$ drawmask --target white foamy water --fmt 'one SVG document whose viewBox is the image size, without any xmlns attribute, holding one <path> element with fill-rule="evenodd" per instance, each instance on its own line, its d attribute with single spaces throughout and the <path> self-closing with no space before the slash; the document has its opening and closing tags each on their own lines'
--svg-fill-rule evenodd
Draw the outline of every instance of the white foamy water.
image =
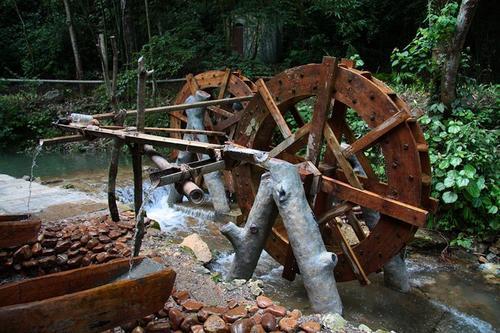
<svg viewBox="0 0 500 333">
<path fill-rule="evenodd" d="M 443 320 L 441 324 L 443 329 L 449 329 L 456 332 L 468 332 L 489 333 L 493 333 L 498 332 L 491 324 L 476 317 L 466 314 L 435 300 L 429 300 L 433 305 L 449 314 L 450 318 Z"/>
</svg>

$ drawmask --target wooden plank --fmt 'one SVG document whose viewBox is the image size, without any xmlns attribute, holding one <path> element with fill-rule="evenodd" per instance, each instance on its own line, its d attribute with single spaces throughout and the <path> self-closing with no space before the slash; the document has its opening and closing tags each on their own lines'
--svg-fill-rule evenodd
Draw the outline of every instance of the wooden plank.
<svg viewBox="0 0 500 333">
<path fill-rule="evenodd" d="M 123 140 L 127 143 L 134 143 L 149 144 L 173 148 L 175 149 L 188 150 L 198 153 L 203 153 L 211 155 L 213 154 L 215 150 L 224 148 L 224 146 L 196 141 L 191 141 L 173 138 L 162 137 L 148 134 L 133 132 L 129 132 L 122 130 L 116 130 L 104 129 L 96 127 L 80 127 L 72 125 L 65 125 L 57 124 L 56 126 L 66 130 L 80 132 L 92 136 L 106 138 L 118 138 Z"/>
<path fill-rule="evenodd" d="M 15 216 L 9 216 L 10 221 L 8 220 L 0 220 L 0 248 L 5 248 L 13 246 L 19 246 L 36 240 L 42 222 L 38 219 L 17 220 L 17 217 L 14 221 Z"/>
<path fill-rule="evenodd" d="M 384 135 L 396 127 L 401 124 L 411 116 L 406 111 L 399 111 L 381 124 L 373 129 L 361 138 L 350 144 L 350 146 L 342 151 L 343 155 L 347 157 L 351 156 L 359 152 L 369 148 L 373 145 Z"/>
<path fill-rule="evenodd" d="M 222 83 L 222 84 L 219 91 L 218 98 L 219 99 L 221 99 L 225 96 L 230 79 L 231 75 L 231 71 L 230 68 L 226 68 Z"/>
<path fill-rule="evenodd" d="M 150 127 L 146 127 L 145 130 L 146 133 L 153 133 L 157 132 L 166 133 L 172 133 L 193 134 L 201 134 L 209 136 L 223 136 L 227 135 L 223 132 L 217 131 L 200 130 L 190 129 L 168 128 Z"/>
<path fill-rule="evenodd" d="M 300 128 L 294 133 L 281 142 L 269 152 L 269 156 L 271 157 L 275 157 L 285 151 L 297 142 L 302 138 L 306 136 L 310 131 L 311 125 L 312 124 L 308 123 L 307 124 Z"/>
<path fill-rule="evenodd" d="M 257 88 L 268 110 L 275 121 L 280 131 L 285 139 L 291 136 L 292 133 L 274 100 L 265 83 L 261 78 L 256 83 Z"/>
<path fill-rule="evenodd" d="M 332 231 L 335 238 L 338 240 L 348 262 L 352 269 L 354 274 L 358 280 L 362 285 L 369 285 L 370 282 L 363 268 L 351 246 L 349 245 L 348 241 L 345 237 L 335 219 L 334 219 L 328 223 L 328 225 Z"/>
<path fill-rule="evenodd" d="M 171 115 L 176 118 L 184 122 L 185 123 L 187 123 L 187 117 L 185 115 L 181 114 L 178 112 L 172 112 Z"/>
<path fill-rule="evenodd" d="M 323 130 L 330 108 L 334 85 L 335 73 L 337 69 L 338 63 L 337 59 L 332 57 L 323 57 L 321 75 L 319 83 L 321 83 L 314 107 L 313 116 L 311 121 L 312 125 L 307 147 L 307 160 L 311 161 L 314 165 L 318 166 L 320 157 L 323 135 Z"/>
<path fill-rule="evenodd" d="M 426 224 L 428 213 L 428 211 L 390 198 L 371 191 L 360 189 L 330 177 L 322 176 L 321 189 L 324 192 L 333 194 L 341 200 L 345 200 L 376 211 L 389 216 L 418 227 L 422 227 Z"/>
<path fill-rule="evenodd" d="M 161 309 L 171 292 L 175 278 L 175 272 L 171 269 L 167 269 L 133 280 L 124 280 L 77 292 L 37 301 L 0 307 L 1 332 L 100 332 L 143 317 Z"/>
<path fill-rule="evenodd" d="M 209 106 L 207 109 L 212 112 L 216 113 L 217 114 L 225 117 L 228 118 L 233 116 L 233 113 L 225 110 L 217 106 Z"/>
<path fill-rule="evenodd" d="M 39 144 L 45 146 L 59 144 L 77 142 L 84 141 L 88 139 L 83 136 L 78 134 L 76 135 L 71 135 L 65 136 L 46 139 L 41 139 L 39 140 Z"/>
<path fill-rule="evenodd" d="M 145 113 L 171 112 L 184 110 L 190 108 L 205 107 L 222 104 L 232 104 L 236 102 L 242 102 L 251 100 L 255 95 L 247 95 L 249 96 L 234 97 L 212 100 L 205 101 L 189 104 L 180 104 L 148 108 L 144 109 Z M 114 113 L 105 113 L 92 115 L 94 119 L 100 120 L 107 119 L 111 119 L 114 117 Z M 127 110 L 126 113 L 127 116 L 131 116 L 136 115 L 137 111 L 135 110 Z"/>
<path fill-rule="evenodd" d="M 186 75 L 186 80 L 190 89 L 191 95 L 195 95 L 197 93 L 195 92 L 199 90 L 199 87 L 197 83 L 195 78 L 194 78 L 193 74 L 189 73 L 191 74 Z"/>
<path fill-rule="evenodd" d="M 235 124 L 240 121 L 242 114 L 243 116 L 244 110 L 241 111 L 235 112 L 232 117 L 226 119 L 214 125 L 214 130 L 218 131 L 222 131 L 231 126 Z"/>
<path fill-rule="evenodd" d="M 333 153 L 339 165 L 344 172 L 350 184 L 355 187 L 361 189 L 363 188 L 361 183 L 357 177 L 351 165 L 344 155 L 342 154 L 342 150 L 340 145 L 337 139 L 330 126 L 327 123 L 324 127 L 324 135 L 328 146 Z"/>
</svg>

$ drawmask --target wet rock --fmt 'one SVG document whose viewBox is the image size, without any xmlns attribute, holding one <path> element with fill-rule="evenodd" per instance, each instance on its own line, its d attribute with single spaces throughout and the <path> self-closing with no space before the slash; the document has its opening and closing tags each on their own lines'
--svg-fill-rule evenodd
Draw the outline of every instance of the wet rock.
<svg viewBox="0 0 500 333">
<path fill-rule="evenodd" d="M 293 318 L 297 320 L 302 316 L 302 314 L 300 310 L 296 309 L 293 310 L 289 312 L 287 312 L 287 317 Z"/>
<path fill-rule="evenodd" d="M 193 325 L 191 328 L 191 332 L 194 333 L 204 333 L 205 331 L 203 325 Z"/>
<path fill-rule="evenodd" d="M 72 258 L 80 254 L 80 253 L 79 249 L 75 249 L 77 250 L 71 250 L 67 252 L 68 256 L 68 257 Z"/>
<path fill-rule="evenodd" d="M 109 260 L 109 254 L 106 252 L 100 252 L 102 253 L 98 253 L 96 257 L 96 261 L 99 263 L 103 263 Z"/>
<path fill-rule="evenodd" d="M 143 333 L 146 331 L 140 326 L 138 326 L 134 328 L 131 333 Z"/>
<path fill-rule="evenodd" d="M 252 305 L 247 308 L 249 314 L 253 314 L 257 312 L 257 310 L 258 312 L 260 308 L 255 304 Z"/>
<path fill-rule="evenodd" d="M 58 254 L 56 257 L 56 261 L 58 265 L 63 265 L 67 263 L 68 259 L 68 255 L 64 254 Z"/>
<path fill-rule="evenodd" d="M 266 332 L 262 325 L 258 324 L 256 325 L 255 325 L 251 328 L 250 333 L 264 333 Z"/>
<path fill-rule="evenodd" d="M 157 321 L 150 321 L 146 326 L 146 332 L 149 333 L 169 333 L 171 330 L 170 323 L 166 320 L 159 320 Z"/>
<path fill-rule="evenodd" d="M 104 244 L 110 243 L 111 241 L 111 240 L 108 236 L 104 235 L 100 235 L 98 238 L 99 242 L 103 243 Z"/>
<path fill-rule="evenodd" d="M 80 239 L 80 242 L 82 245 L 86 245 L 90 239 L 90 236 L 87 234 L 83 235 Z"/>
<path fill-rule="evenodd" d="M 313 321 L 308 321 L 300 325 L 300 328 L 307 333 L 315 333 L 320 331 L 321 329 L 321 324 L 317 322 Z"/>
<path fill-rule="evenodd" d="M 479 256 L 478 259 L 479 262 L 482 263 L 486 263 L 489 261 L 485 258 L 487 257 L 481 256 Z"/>
<path fill-rule="evenodd" d="M 276 305 L 272 305 L 264 310 L 264 312 L 273 314 L 274 316 L 278 317 L 282 317 L 286 315 L 287 309 L 282 306 Z"/>
<path fill-rule="evenodd" d="M 14 260 L 15 261 L 19 262 L 30 259 L 32 255 L 31 247 L 28 245 L 24 245 L 14 252 L 13 256 Z"/>
<path fill-rule="evenodd" d="M 363 324 L 361 324 L 358 326 L 358 330 L 359 330 L 364 333 L 371 333 L 372 331 L 369 327 Z"/>
<path fill-rule="evenodd" d="M 491 253 L 490 251 L 486 257 L 486 259 L 490 262 L 496 261 L 494 260 L 498 257 L 497 256 L 495 253 Z"/>
<path fill-rule="evenodd" d="M 104 244 L 99 244 L 93 248 L 92 251 L 96 253 L 105 251 L 105 247 Z"/>
<path fill-rule="evenodd" d="M 263 309 L 273 305 L 274 304 L 272 300 L 271 299 L 267 297 L 262 295 L 263 296 L 258 296 L 256 299 L 256 303 L 259 308 L 263 308 Z"/>
<path fill-rule="evenodd" d="M 254 320 L 255 324 L 261 324 L 262 319 L 262 315 L 259 313 L 255 313 L 251 318 Z"/>
<path fill-rule="evenodd" d="M 41 254 L 43 249 L 41 244 L 38 242 L 32 245 L 31 250 L 33 256 L 37 256 L 37 255 Z"/>
<path fill-rule="evenodd" d="M 180 328 L 184 333 L 188 333 L 192 330 L 191 329 L 192 326 L 200 324 L 196 314 L 190 314 L 183 320 L 180 326 Z"/>
<path fill-rule="evenodd" d="M 340 315 L 336 313 L 329 313 L 324 315 L 323 315 L 321 319 L 321 324 L 326 328 L 334 332 L 342 330 L 345 328 L 347 321 Z"/>
<path fill-rule="evenodd" d="M 50 248 L 43 248 L 42 253 L 43 256 L 46 256 L 55 254 L 55 250 Z"/>
<path fill-rule="evenodd" d="M 83 266 L 87 266 L 91 264 L 92 260 L 91 259 L 91 255 L 85 255 L 82 260 L 82 261 L 81 265 Z"/>
<path fill-rule="evenodd" d="M 237 301 L 233 300 L 229 300 L 227 306 L 230 309 L 232 309 L 238 306 L 239 305 Z"/>
<path fill-rule="evenodd" d="M 58 241 L 56 244 L 55 249 L 56 253 L 62 253 L 69 249 L 70 248 L 72 244 L 71 241 L 67 240 L 62 240 L 64 241 Z"/>
<path fill-rule="evenodd" d="M 55 255 L 51 255 L 51 256 L 44 257 L 39 259 L 38 261 L 41 267 L 46 268 L 50 268 L 56 265 L 56 257 Z"/>
<path fill-rule="evenodd" d="M 70 250 L 75 250 L 80 248 L 82 244 L 78 241 L 74 242 L 70 247 Z M 80 237 L 77 238 L 80 239 Z"/>
<path fill-rule="evenodd" d="M 270 313 L 266 313 L 262 316 L 261 320 L 261 324 L 267 332 L 273 331 L 276 329 L 277 325 L 276 318 Z"/>
<path fill-rule="evenodd" d="M 198 312 L 198 319 L 203 322 L 207 320 L 210 315 L 215 315 L 222 316 L 228 309 L 223 307 L 211 306 L 207 306 L 209 307 L 204 307 L 199 311 Z"/>
<path fill-rule="evenodd" d="M 27 269 L 28 269 L 38 266 L 38 261 L 35 259 L 30 259 L 32 260 L 24 261 L 22 264 L 23 267 Z"/>
<path fill-rule="evenodd" d="M 192 299 L 185 300 L 187 301 L 182 302 L 182 305 L 185 310 L 189 312 L 194 312 L 198 311 L 204 307 L 203 303 L 197 301 Z"/>
<path fill-rule="evenodd" d="M 175 330 L 179 329 L 182 322 L 185 318 L 185 316 L 180 310 L 173 308 L 171 308 L 168 313 L 168 316 L 169 318 L 173 329 Z"/>
<path fill-rule="evenodd" d="M 230 328 L 230 332 L 233 333 L 250 333 L 251 328 L 255 325 L 255 323 L 252 319 L 246 318 L 242 318 L 233 323 Z"/>
<path fill-rule="evenodd" d="M 147 316 L 146 316 L 141 319 L 143 321 L 141 322 L 148 323 L 154 320 L 155 318 L 156 317 L 152 314 Z"/>
<path fill-rule="evenodd" d="M 112 239 L 116 239 L 120 237 L 121 236 L 121 232 L 117 230 L 114 230 L 110 231 L 110 232 L 108 236 Z"/>
<path fill-rule="evenodd" d="M 295 331 L 298 326 L 298 321 L 294 318 L 288 317 L 284 317 L 286 318 L 282 318 L 279 322 L 279 326 L 280 330 L 285 331 L 283 332 L 291 333 Z"/>
<path fill-rule="evenodd" d="M 238 306 L 226 312 L 223 316 L 224 320 L 230 323 L 232 323 L 239 319 L 244 317 L 247 315 L 247 311 L 245 307 L 246 306 Z"/>
<path fill-rule="evenodd" d="M 203 241 L 199 235 L 195 233 L 188 236 L 183 240 L 180 246 L 186 247 L 192 250 L 196 258 L 200 261 L 204 263 L 209 263 L 212 259 L 212 255 L 210 250 L 207 244 Z"/>
<path fill-rule="evenodd" d="M 226 324 L 224 320 L 219 316 L 215 315 L 210 315 L 203 325 L 205 332 L 210 333 L 227 333 L 228 329 Z"/>
<path fill-rule="evenodd" d="M 83 258 L 83 256 L 79 255 L 79 256 L 69 259 L 67 263 L 69 267 L 74 268 L 79 267 L 81 265 Z"/>
<path fill-rule="evenodd" d="M 98 245 L 99 245 L 99 241 L 97 239 L 93 238 L 89 240 L 86 245 L 87 249 L 92 250 L 94 248 Z"/>
<path fill-rule="evenodd" d="M 447 240 L 441 236 L 437 233 L 429 230 L 420 228 L 415 234 L 413 239 L 410 244 L 413 247 L 421 249 L 442 248 L 447 247 Z"/>
<path fill-rule="evenodd" d="M 188 291 L 183 290 L 181 291 L 177 291 L 172 294 L 173 299 L 180 305 L 183 301 L 187 300 L 190 296 Z"/>
</svg>

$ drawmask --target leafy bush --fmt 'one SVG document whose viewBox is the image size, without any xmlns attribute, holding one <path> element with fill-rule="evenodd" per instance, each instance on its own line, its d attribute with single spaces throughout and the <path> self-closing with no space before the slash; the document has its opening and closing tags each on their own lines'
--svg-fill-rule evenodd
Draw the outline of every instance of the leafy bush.
<svg viewBox="0 0 500 333">
<path fill-rule="evenodd" d="M 466 234 L 476 234 L 481 236 L 498 232 L 500 225 L 498 210 L 500 204 L 499 169 L 499 160 L 498 151 L 499 133 L 494 104 L 487 105 L 483 102 L 489 98 L 482 97 L 478 100 L 477 90 L 494 92 L 478 85 L 466 87 L 460 90 L 464 96 L 456 102 L 451 119 L 442 116 L 445 107 L 441 104 L 434 104 L 429 107 L 429 113 L 419 120 L 424 128 L 425 136 L 430 148 L 430 156 L 433 167 L 433 195 L 441 200 L 441 206 L 439 212 L 433 217 L 431 222 L 434 227 L 444 230 L 462 232 Z"/>
</svg>

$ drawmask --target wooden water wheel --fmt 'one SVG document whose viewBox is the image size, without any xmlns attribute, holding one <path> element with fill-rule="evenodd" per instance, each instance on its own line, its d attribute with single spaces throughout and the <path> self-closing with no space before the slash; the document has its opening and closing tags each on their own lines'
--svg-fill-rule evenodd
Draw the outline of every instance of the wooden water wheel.
<svg viewBox="0 0 500 333">
<path fill-rule="evenodd" d="M 255 88 L 250 80 L 239 73 L 228 69 L 224 71 L 214 70 L 201 73 L 194 76 L 190 74 L 186 76 L 186 82 L 177 95 L 175 100 L 175 104 L 183 104 L 187 98 L 198 90 L 202 90 L 211 94 L 214 99 L 221 99 L 225 97 L 239 97 L 252 95 Z M 231 139 L 234 133 L 234 130 L 240 117 L 239 110 L 235 110 L 231 105 L 209 106 L 205 116 L 205 128 L 208 130 L 217 131 L 226 133 L 227 138 Z M 185 110 L 170 113 L 170 128 L 184 128 L 187 123 L 187 119 L 185 115 Z M 242 109 L 249 102 L 242 102 L 241 108 L 235 109 Z M 180 138 L 182 134 L 176 133 L 172 137 Z"/>
<path fill-rule="evenodd" d="M 430 168 L 427 145 L 420 128 L 408 107 L 392 90 L 367 72 L 354 69 L 351 62 L 343 60 L 339 65 L 334 58 L 326 57 L 322 64 L 310 64 L 289 69 L 275 76 L 266 82 L 260 80 L 256 82 L 257 94 L 249 103 L 241 117 L 234 138 L 236 144 L 269 152 L 270 156 L 282 159 L 295 164 L 310 160 L 316 166 L 322 177 L 317 187 L 313 210 L 317 218 L 329 222 L 320 228 L 327 249 L 338 254 L 338 262 L 335 271 L 337 281 L 361 280 L 368 274 L 379 270 L 409 242 L 418 227 L 425 224 L 427 211 L 432 210 L 434 203 L 430 197 Z M 238 203 L 245 218 L 252 206 L 263 169 L 246 163 L 232 171 Z M 296 269 L 285 229 L 278 217 L 266 246 L 267 252 L 285 267 L 284 274 L 293 279 Z M 375 227 L 370 230 L 364 226 L 356 210 L 359 206 L 368 208 L 380 213 L 380 218 Z M 354 155 L 365 170 L 366 178 L 352 171 L 352 166 L 346 161 Z M 309 104 L 313 104 L 311 113 L 298 112 Z M 347 216 L 354 228 L 343 222 Z M 337 204 L 331 205 L 332 196 Z M 349 145 L 341 147 L 342 141 Z M 312 192 L 309 185 L 306 193 Z M 298 129 L 292 131 L 292 125 Z"/>
</svg>

